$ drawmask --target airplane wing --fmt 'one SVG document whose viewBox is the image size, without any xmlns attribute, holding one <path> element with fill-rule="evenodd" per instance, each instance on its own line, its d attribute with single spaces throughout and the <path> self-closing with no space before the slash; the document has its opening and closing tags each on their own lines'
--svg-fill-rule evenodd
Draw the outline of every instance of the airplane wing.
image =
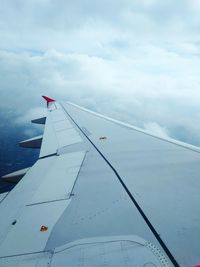
<svg viewBox="0 0 200 267">
<path fill-rule="evenodd" d="M 51 266 L 95 267 L 164 266 L 197 266 L 200 262 L 200 152 L 199 148 L 169 139 L 162 139 L 137 128 L 103 116 L 67 102 L 59 103 L 50 98 L 46 97 L 48 113 L 46 118 L 38 118 L 34 123 L 45 124 L 43 136 L 26 140 L 20 144 L 25 147 L 41 147 L 38 161 L 30 168 L 3 177 L 18 182 L 12 191 L 0 195 L 0 266 Z"/>
</svg>

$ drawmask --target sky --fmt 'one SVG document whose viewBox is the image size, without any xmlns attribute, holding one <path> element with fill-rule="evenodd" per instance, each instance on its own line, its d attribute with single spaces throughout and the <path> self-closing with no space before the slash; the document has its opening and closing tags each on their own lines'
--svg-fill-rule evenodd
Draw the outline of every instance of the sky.
<svg viewBox="0 0 200 267">
<path fill-rule="evenodd" d="M 18 140 L 13 141 L 11 128 L 17 130 L 18 137 L 32 137 L 43 130 L 30 124 L 30 120 L 39 116 L 45 112 L 45 106 L 40 95 L 47 95 L 56 99 L 69 101 L 101 113 L 146 129 L 163 137 L 170 137 L 196 145 L 200 145 L 200 30 L 200 0 L 117 0 L 113 1 L 79 0 L 0 0 L 0 95 L 1 99 L 0 112 L 0 132 L 1 141 L 14 148 Z M 6 160 L 8 152 L 2 148 L 0 158 Z M 17 156 L 23 152 L 15 150 Z M 9 159 L 9 164 L 13 164 L 13 159 Z"/>
</svg>

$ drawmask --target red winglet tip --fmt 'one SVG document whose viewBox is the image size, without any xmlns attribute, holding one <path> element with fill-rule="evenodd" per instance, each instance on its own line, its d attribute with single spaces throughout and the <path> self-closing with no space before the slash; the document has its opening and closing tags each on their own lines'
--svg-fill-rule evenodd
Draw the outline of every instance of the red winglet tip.
<svg viewBox="0 0 200 267">
<path fill-rule="evenodd" d="M 55 100 L 51 98 L 46 96 L 42 96 L 47 102 L 48 105 L 50 102 L 55 102 Z"/>
</svg>

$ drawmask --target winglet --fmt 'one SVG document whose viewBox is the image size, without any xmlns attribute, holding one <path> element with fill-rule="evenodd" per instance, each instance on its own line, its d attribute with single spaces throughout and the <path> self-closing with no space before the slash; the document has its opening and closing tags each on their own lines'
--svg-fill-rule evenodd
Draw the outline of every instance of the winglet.
<svg viewBox="0 0 200 267">
<path fill-rule="evenodd" d="M 47 104 L 47 108 L 49 104 L 53 102 L 55 102 L 55 100 L 51 98 L 46 96 L 41 96 L 46 100 Z"/>
</svg>

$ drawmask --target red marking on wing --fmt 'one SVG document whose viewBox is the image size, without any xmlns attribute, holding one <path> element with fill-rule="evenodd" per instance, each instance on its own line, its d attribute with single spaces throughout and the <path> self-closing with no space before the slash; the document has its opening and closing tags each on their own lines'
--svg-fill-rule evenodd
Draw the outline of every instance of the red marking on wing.
<svg viewBox="0 0 200 267">
<path fill-rule="evenodd" d="M 47 101 L 47 105 L 50 103 L 55 102 L 55 100 L 51 98 L 46 96 L 41 96 Z"/>
<path fill-rule="evenodd" d="M 47 231 L 48 229 L 48 227 L 43 225 L 42 225 L 40 229 L 41 232 Z"/>
</svg>

